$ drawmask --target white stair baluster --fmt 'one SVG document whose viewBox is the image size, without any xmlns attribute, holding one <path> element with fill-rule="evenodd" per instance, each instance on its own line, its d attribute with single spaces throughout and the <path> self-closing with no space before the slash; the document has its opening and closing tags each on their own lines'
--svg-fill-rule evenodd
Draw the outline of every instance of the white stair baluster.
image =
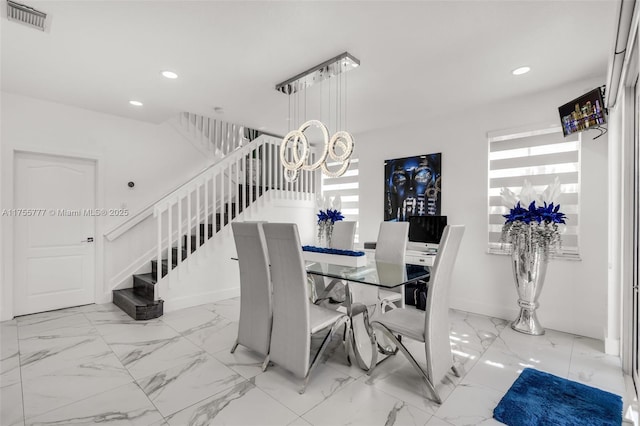
<svg viewBox="0 0 640 426">
<path fill-rule="evenodd" d="M 179 195 L 177 206 L 178 211 L 177 212 L 178 216 L 177 225 L 177 251 L 176 260 L 177 268 L 179 271 L 179 267 L 182 262 L 182 240 L 181 236 L 182 232 L 182 199 Z"/>
<path fill-rule="evenodd" d="M 217 188 L 217 173 L 214 173 L 212 177 L 212 207 L 211 212 L 212 210 L 212 233 L 214 236 L 217 232 L 218 227 L 217 222 L 217 200 L 216 196 Z"/>
<path fill-rule="evenodd" d="M 157 261 L 161 263 L 162 253 L 162 210 L 156 215 L 157 221 Z M 161 279 L 161 268 L 157 268 L 156 275 L 156 280 L 157 284 L 154 287 L 154 299 L 156 302 L 159 298 L 159 283 Z"/>
<path fill-rule="evenodd" d="M 187 197 L 187 227 L 186 238 L 187 252 L 189 257 L 193 251 L 192 248 L 191 234 L 192 224 L 192 209 L 191 190 L 189 190 Z"/>
<path fill-rule="evenodd" d="M 206 177 L 203 185 L 204 197 L 204 238 L 205 242 L 208 241 L 209 237 L 208 222 L 209 224 L 208 217 L 208 195 L 207 184 L 208 180 Z"/>
<path fill-rule="evenodd" d="M 231 206 L 233 192 L 232 191 L 232 175 L 233 169 L 232 171 L 233 163 L 229 161 L 228 167 L 227 184 L 228 182 L 227 201 L 228 216 L 228 220 L 229 224 L 232 221 L 233 217 L 232 204 Z"/>
<path fill-rule="evenodd" d="M 200 197 L 200 189 L 201 189 L 200 185 L 196 184 L 196 249 L 200 249 L 200 222 L 201 224 L 200 215 L 201 206 Z"/>
</svg>

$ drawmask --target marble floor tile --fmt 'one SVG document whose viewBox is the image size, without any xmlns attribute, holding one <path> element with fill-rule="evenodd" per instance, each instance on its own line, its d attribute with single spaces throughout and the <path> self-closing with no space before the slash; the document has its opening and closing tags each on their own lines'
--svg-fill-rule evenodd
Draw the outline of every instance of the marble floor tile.
<svg viewBox="0 0 640 426">
<path fill-rule="evenodd" d="M 366 426 L 375 424 L 396 425 L 424 425 L 433 414 L 421 410 L 396 397 L 382 391 L 374 386 L 367 385 L 363 378 L 344 386 L 342 390 L 333 394 L 330 398 L 324 401 L 302 416 L 307 421 L 315 426 L 328 425 L 361 425 Z"/>
<path fill-rule="evenodd" d="M 10 385 L 5 385 L 3 383 L 0 387 L 0 425 L 5 426 L 16 426 L 24 424 L 24 417 L 22 395 L 22 384 L 18 381 Z"/>
<path fill-rule="evenodd" d="M 18 352 L 18 343 L 17 324 L 16 320 L 12 320 L 8 321 L 0 322 L 0 360 L 11 354 Z"/>
<path fill-rule="evenodd" d="M 271 426 L 287 425 L 298 418 L 296 414 L 266 394 L 248 380 L 167 417 L 168 425 L 175 426 L 234 425 L 243 426 L 252 425 Z"/>
<path fill-rule="evenodd" d="M 105 353 L 101 353 L 73 367 L 38 376 L 30 380 L 23 381 L 24 412 L 27 420 L 46 412 L 81 400 L 86 398 L 132 382 L 134 380 L 111 351 Z"/>
<path fill-rule="evenodd" d="M 569 371 L 570 360 L 575 335 L 558 332 L 553 330 L 547 330 L 543 336 L 532 336 L 517 332 L 507 326 L 491 346 L 493 358 L 489 361 L 503 364 L 508 363 L 515 363 L 522 368 L 529 367 L 548 372 L 565 378 Z"/>
<path fill-rule="evenodd" d="M 231 299 L 223 300 L 201 306 L 218 314 L 221 315 L 231 321 L 238 321 L 240 313 L 240 303 L 239 298 L 233 298 Z"/>
<path fill-rule="evenodd" d="M 43 317 L 36 321 L 33 319 L 20 321 L 21 316 L 18 319 L 18 335 L 20 340 L 26 339 L 34 337 L 46 338 L 82 336 L 95 334 L 96 330 L 83 313 L 64 312 L 50 318 Z"/>
<path fill-rule="evenodd" d="M 121 343 L 113 335 L 113 340 L 110 345 L 110 347 L 120 360 L 124 366 L 136 380 L 152 375 L 176 366 L 190 362 L 204 353 L 204 350 L 198 347 L 182 336 L 176 334 L 176 336 L 164 339 L 160 339 L 132 342 L 127 342 L 126 336 L 122 337 L 125 342 Z"/>
<path fill-rule="evenodd" d="M 420 376 L 400 353 L 382 362 L 371 377 L 355 365 L 348 367 L 340 333 L 334 336 L 315 371 L 311 375 L 305 395 L 298 394 L 303 382 L 273 362 L 265 373 L 261 371 L 263 357 L 241 346 L 231 355 L 229 351 L 237 336 L 240 302 L 237 298 L 167 313 L 162 318 L 146 321 L 135 321 L 112 304 L 91 305 L 27 316 L 0 323 L 0 425 L 46 424 L 59 425 L 98 423 L 161 426 L 219 424 L 278 424 L 296 426 L 335 424 L 442 425 L 498 425 L 491 412 L 524 367 L 531 367 L 627 396 L 619 358 L 604 355 L 601 341 L 550 330 L 543 336 L 530 336 L 512 331 L 507 321 L 454 310 L 450 311 L 450 342 L 454 360 L 463 365 L 463 378 L 449 376 L 436 386 L 445 402 L 439 406 L 431 401 Z M 406 339 L 405 343 L 420 362 L 424 362 L 424 344 Z M 317 350 L 324 336 L 312 338 L 312 350 Z"/>
<path fill-rule="evenodd" d="M 94 425 L 99 424 L 135 426 L 143 425 L 162 424 L 163 418 L 136 383 L 131 383 L 126 385 L 119 387 L 48 412 L 40 416 L 30 419 L 26 424 L 33 425 L 53 425 L 57 426 L 76 425 Z"/>
<path fill-rule="evenodd" d="M 451 424 L 457 426 L 486 425 L 499 425 L 502 424 L 493 419 L 493 410 L 502 398 L 503 393 L 483 386 L 461 384 L 457 387 L 438 409 L 435 414 L 436 418 L 445 421 L 445 425 Z"/>
<path fill-rule="evenodd" d="M 215 313 L 200 306 L 195 306 L 197 307 L 187 308 L 165 314 L 159 319 L 164 323 L 181 333 L 187 333 L 192 332 L 200 328 L 214 325 L 220 323 L 227 323 L 231 321 Z"/>
<path fill-rule="evenodd" d="M 478 352 L 482 352 L 488 348 L 507 326 L 508 322 L 504 320 L 500 319 L 483 316 L 456 310 L 450 310 L 450 335 L 457 338 L 451 341 L 456 342 L 464 347 L 474 349 Z"/>
<path fill-rule="evenodd" d="M 45 325 L 49 321 L 62 318 L 63 317 L 75 315 L 82 312 L 78 311 L 80 307 L 69 308 L 26 315 L 16 317 L 15 320 L 18 324 L 23 326 L 30 325 L 41 324 Z"/>
<path fill-rule="evenodd" d="M 304 394 L 298 394 L 303 384 L 303 379 L 297 377 L 277 365 L 273 365 L 265 372 L 255 377 L 255 385 L 300 416 L 332 396 L 354 380 L 349 376 L 323 364 L 319 364 L 311 374 L 308 385 Z"/>
<path fill-rule="evenodd" d="M 262 373 L 262 365 L 265 357 L 240 345 L 232 355 L 229 349 L 226 348 L 211 355 L 226 366 L 227 366 L 246 379 L 249 379 L 257 375 Z"/>
<path fill-rule="evenodd" d="M 532 363 L 526 363 L 519 357 L 507 354 L 497 348 L 490 347 L 480 359 L 476 365 L 463 377 L 462 383 L 466 385 L 483 385 L 496 391 L 505 393 L 521 373 L 523 369 L 533 365 Z M 532 366 L 540 371 L 547 371 L 537 366 Z"/>
<path fill-rule="evenodd" d="M 237 339 L 238 327 L 238 323 L 229 321 L 225 318 L 220 317 L 209 324 L 185 331 L 183 335 L 192 342 L 206 351 L 210 354 L 214 354 L 223 350 L 230 350 Z"/>
<path fill-rule="evenodd" d="M 86 363 L 110 353 L 112 351 L 98 335 L 46 338 L 34 337 L 20 341 L 20 359 L 22 380 L 30 380 L 36 377 L 49 374 Z"/>
<path fill-rule="evenodd" d="M 112 324 L 135 324 L 136 320 L 132 318 L 127 314 L 116 306 L 112 304 L 107 304 L 103 305 L 93 305 L 97 308 L 84 312 L 85 317 L 95 326 L 97 325 Z"/>
<path fill-rule="evenodd" d="M 96 324 L 97 331 L 104 339 L 109 344 L 117 343 L 118 344 L 147 342 L 149 341 L 169 339 L 180 335 L 175 330 L 160 321 L 156 320 L 128 322 L 107 322 L 100 324 Z"/>
<path fill-rule="evenodd" d="M 321 362 L 335 369 L 356 379 L 360 378 L 366 373 L 357 363 L 356 358 L 352 348 L 350 351 L 350 358 L 351 365 L 348 364 L 347 357 L 343 340 L 343 330 L 341 329 L 334 334 L 333 338 L 328 344 L 321 356 Z M 311 337 L 311 351 L 312 357 L 319 350 L 326 334 L 328 334 L 328 330 L 325 332 L 321 332 Z"/>
<path fill-rule="evenodd" d="M 450 341 L 454 362 L 463 367 L 463 373 L 471 370 L 480 357 L 502 332 L 507 324 L 504 320 L 472 314 L 455 310 L 451 310 L 450 315 Z"/>
<path fill-rule="evenodd" d="M 0 386 L 8 386 L 19 382 L 20 378 L 19 347 L 17 335 L 17 324 L 15 320 L 0 323 Z"/>
<path fill-rule="evenodd" d="M 301 417 L 298 417 L 293 421 L 286 426 L 312 426 L 311 423 L 308 422 Z"/>
<path fill-rule="evenodd" d="M 568 378 L 576 381 L 614 393 L 621 396 L 625 394 L 625 387 L 624 376 L 621 369 L 621 361 L 619 357 L 604 354 L 603 342 L 590 338 L 575 336 Z"/>
<path fill-rule="evenodd" d="M 402 353 L 398 353 L 378 365 L 371 376 L 367 376 L 364 382 L 368 385 L 372 385 L 383 391 L 424 411 L 433 414 L 439 406 L 431 399 L 433 398 L 419 372 L 415 370 Z M 442 382 L 434 384 L 442 400 L 446 399 L 461 379 L 449 374 Z M 406 339 L 403 342 L 419 363 L 426 368 L 426 360 L 424 344 Z"/>
<path fill-rule="evenodd" d="M 217 393 L 230 388 L 246 380 L 232 370 L 228 368 L 208 354 L 201 354 L 189 362 L 155 374 L 137 381 L 141 388 L 165 417 L 194 404 Z"/>
</svg>

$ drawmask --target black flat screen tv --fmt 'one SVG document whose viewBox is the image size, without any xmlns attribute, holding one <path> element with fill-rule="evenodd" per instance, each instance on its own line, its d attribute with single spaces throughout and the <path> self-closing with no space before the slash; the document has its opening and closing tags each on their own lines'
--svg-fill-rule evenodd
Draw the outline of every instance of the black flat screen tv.
<svg viewBox="0 0 640 426">
<path fill-rule="evenodd" d="M 409 246 L 420 246 L 429 248 L 439 244 L 441 238 L 447 223 L 447 216 L 409 216 Z"/>
<path fill-rule="evenodd" d="M 565 137 L 573 133 L 582 131 L 599 126 L 606 123 L 606 118 L 604 104 L 601 89 L 596 88 L 558 108 L 564 135 Z"/>
</svg>

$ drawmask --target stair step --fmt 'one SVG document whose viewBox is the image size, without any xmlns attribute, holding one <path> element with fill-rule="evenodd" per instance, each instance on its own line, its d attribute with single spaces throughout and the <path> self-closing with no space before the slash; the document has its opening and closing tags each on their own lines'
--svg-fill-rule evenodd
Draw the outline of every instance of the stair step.
<svg viewBox="0 0 640 426">
<path fill-rule="evenodd" d="M 139 296 L 146 299 L 153 300 L 155 293 L 156 275 L 152 273 L 140 274 L 134 274 L 133 277 L 134 282 L 133 285 L 134 293 Z"/>
<path fill-rule="evenodd" d="M 145 320 L 157 318 L 163 315 L 163 301 L 161 300 L 156 301 L 139 296 L 135 293 L 133 288 L 126 288 L 128 289 L 114 290 L 113 293 L 113 303 L 125 312 L 135 320 Z"/>
</svg>

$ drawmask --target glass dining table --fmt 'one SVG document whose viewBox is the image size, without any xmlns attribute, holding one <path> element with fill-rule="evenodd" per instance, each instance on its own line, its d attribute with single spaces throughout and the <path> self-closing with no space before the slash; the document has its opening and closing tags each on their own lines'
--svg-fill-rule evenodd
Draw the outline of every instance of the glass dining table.
<svg viewBox="0 0 640 426">
<path fill-rule="evenodd" d="M 358 363 L 360 367 L 366 370 L 370 369 L 374 349 L 385 356 L 393 352 L 393 345 L 380 334 L 374 333 L 369 325 L 369 318 L 384 308 L 379 293 L 379 289 L 400 289 L 401 286 L 419 281 L 426 281 L 430 275 L 429 267 L 406 264 L 398 264 L 377 262 L 372 257 L 367 259 L 366 265 L 358 267 L 346 266 L 326 262 L 306 261 L 307 274 L 314 277 L 341 280 L 345 285 L 345 302 L 341 305 L 351 317 L 351 325 L 352 347 Z M 385 358 L 378 356 L 379 361 Z"/>
</svg>

